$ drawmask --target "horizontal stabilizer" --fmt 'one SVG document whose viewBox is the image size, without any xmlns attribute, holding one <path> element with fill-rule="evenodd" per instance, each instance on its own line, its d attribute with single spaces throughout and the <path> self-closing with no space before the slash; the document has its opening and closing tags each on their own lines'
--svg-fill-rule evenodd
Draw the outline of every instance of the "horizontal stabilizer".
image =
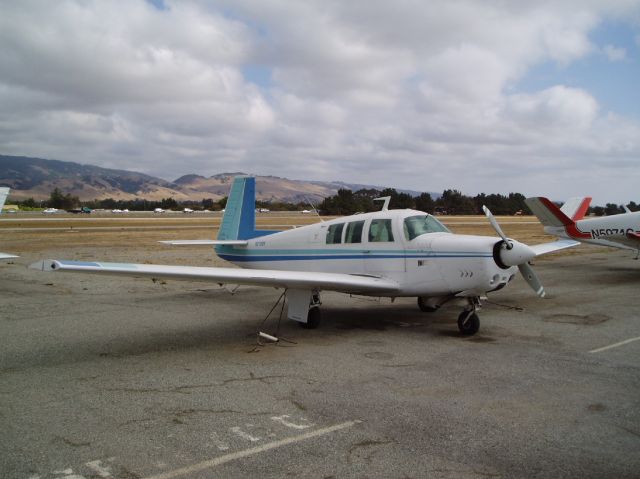
<svg viewBox="0 0 640 479">
<path fill-rule="evenodd" d="M 161 243 L 169 245 L 180 245 L 184 246 L 205 245 L 247 245 L 249 241 L 245 240 L 207 240 L 168 240 L 158 241 Z"/>
<path fill-rule="evenodd" d="M 580 244 L 579 242 L 571 240 L 559 240 L 557 241 L 529 246 L 536 254 L 538 256 L 562 250 L 568 248 L 574 247 Z"/>
<path fill-rule="evenodd" d="M 544 226 L 561 227 L 572 224 L 573 222 L 560 208 L 548 199 L 544 197 L 533 197 L 525 199 L 525 203 Z"/>
<path fill-rule="evenodd" d="M 218 283 L 225 283 L 314 290 L 328 290 L 355 294 L 362 293 L 393 293 L 399 290 L 398 282 L 380 277 L 333 273 L 247 269 L 159 265 L 124 263 L 114 263 L 56 260 L 43 260 L 31 265 L 30 268 L 45 271 L 66 271 L 120 275 L 159 277 L 198 281 L 208 281 Z"/>
</svg>

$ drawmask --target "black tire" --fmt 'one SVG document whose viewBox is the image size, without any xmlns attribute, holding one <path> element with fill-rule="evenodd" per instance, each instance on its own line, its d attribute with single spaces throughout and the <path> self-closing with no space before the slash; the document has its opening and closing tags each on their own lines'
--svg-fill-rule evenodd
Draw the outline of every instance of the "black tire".
<svg viewBox="0 0 640 479">
<path fill-rule="evenodd" d="M 308 329 L 315 329 L 319 326 L 321 318 L 320 308 L 316 307 L 312 307 L 308 313 L 307 322 L 305 323 L 300 322 L 299 324 L 301 328 Z"/>
<path fill-rule="evenodd" d="M 438 306 L 432 306 L 426 303 L 425 299 L 422 297 L 417 297 L 417 302 L 419 309 L 423 312 L 434 312 L 438 310 Z"/>
<path fill-rule="evenodd" d="M 463 311 L 458 318 L 458 327 L 461 334 L 466 336 L 470 336 L 475 334 L 479 331 L 480 323 L 479 318 L 475 312 L 469 313 L 469 311 Z"/>
</svg>

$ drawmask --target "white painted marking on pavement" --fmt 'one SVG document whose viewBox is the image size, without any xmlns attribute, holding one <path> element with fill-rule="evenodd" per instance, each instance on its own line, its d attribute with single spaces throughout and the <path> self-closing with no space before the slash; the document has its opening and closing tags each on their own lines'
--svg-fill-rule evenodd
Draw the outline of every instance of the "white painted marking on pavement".
<svg viewBox="0 0 640 479">
<path fill-rule="evenodd" d="M 110 467 L 102 465 L 102 460 L 96 460 L 89 462 L 85 463 L 85 465 L 101 477 L 104 478 L 112 478 Z"/>
<path fill-rule="evenodd" d="M 241 430 L 240 427 L 233 427 L 229 429 L 234 433 L 243 439 L 248 440 L 252 442 L 256 442 L 260 440 L 260 438 L 252 436 L 249 434 Z"/>
<path fill-rule="evenodd" d="M 225 451 L 229 449 L 229 447 L 225 442 L 221 440 L 216 432 L 213 432 L 209 435 L 216 446 L 220 451 Z"/>
<path fill-rule="evenodd" d="M 150 476 L 144 479 L 170 479 L 202 471 L 235 460 L 251 456 L 263 452 L 316 437 L 325 435 L 347 428 L 351 427 L 361 422 L 359 419 L 338 424 L 328 427 L 315 430 L 299 435 L 268 443 L 249 449 L 229 454 L 189 466 L 153 476 Z"/>
<path fill-rule="evenodd" d="M 616 343 L 603 347 L 589 351 L 591 353 L 596 353 L 615 348 L 632 342 L 640 340 L 640 337 L 634 337 L 636 338 L 632 338 Z"/>
<path fill-rule="evenodd" d="M 287 418 L 291 417 L 288 415 L 281 415 L 283 416 L 279 416 L 271 417 L 271 420 L 278 422 L 290 428 L 299 430 L 306 429 L 314 425 L 315 424 L 296 424 L 286 420 L 286 418 Z"/>
</svg>

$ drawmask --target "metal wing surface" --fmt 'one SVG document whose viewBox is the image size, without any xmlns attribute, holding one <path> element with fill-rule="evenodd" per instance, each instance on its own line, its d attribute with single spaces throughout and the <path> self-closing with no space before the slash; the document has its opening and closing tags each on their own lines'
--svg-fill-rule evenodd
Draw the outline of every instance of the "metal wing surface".
<svg viewBox="0 0 640 479">
<path fill-rule="evenodd" d="M 337 273 L 309 272 L 269 270 L 159 265 L 124 263 L 92 262 L 57 260 L 44 260 L 31 265 L 30 268 L 45 271 L 62 271 L 134 276 L 165 277 L 177 279 L 188 280 L 276 287 L 287 288 L 327 290 L 356 294 L 361 293 L 385 293 L 392 294 L 400 289 L 397 282 L 389 279 L 374 276 L 356 275 Z"/>
<path fill-rule="evenodd" d="M 10 254 L 0 252 L 0 260 L 7 259 L 18 258 L 18 256 Z"/>
<path fill-rule="evenodd" d="M 579 245 L 580 243 L 576 241 L 570 240 L 560 240 L 552 242 L 535 245 L 530 245 L 530 247 L 536 254 L 538 256 L 573 247 Z"/>
</svg>

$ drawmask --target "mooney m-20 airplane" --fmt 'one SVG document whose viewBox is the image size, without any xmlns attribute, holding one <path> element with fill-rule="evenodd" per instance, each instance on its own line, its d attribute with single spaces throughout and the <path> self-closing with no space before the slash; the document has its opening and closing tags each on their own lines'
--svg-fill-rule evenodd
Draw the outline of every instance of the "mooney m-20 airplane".
<svg viewBox="0 0 640 479">
<path fill-rule="evenodd" d="M 574 241 L 563 240 L 532 246 L 507 238 L 489 211 L 484 210 L 500 238 L 453 234 L 433 216 L 416 210 L 388 210 L 389 198 L 385 198 L 381 211 L 350 216 L 279 232 L 255 229 L 255 178 L 243 176 L 234 179 L 217 240 L 189 240 L 164 242 L 176 245 L 213 245 L 218 256 L 242 268 L 222 268 L 52 260 L 39 261 L 31 267 L 47 271 L 62 271 L 160 277 L 210 281 L 218 283 L 258 285 L 284 288 L 288 307 L 286 316 L 308 328 L 316 327 L 320 319 L 320 291 L 325 290 L 379 297 L 417 297 L 419 307 L 424 311 L 434 311 L 447 301 L 458 298 L 464 301 L 465 307 L 458 320 L 459 329 L 464 334 L 474 334 L 479 329 L 478 309 L 481 297 L 488 292 L 501 289 L 511 281 L 519 269 L 528 283 L 539 296 L 544 296 L 544 290 L 528 262 L 537 256 L 577 245 Z"/>
<path fill-rule="evenodd" d="M 636 260 L 640 254 L 640 212 L 631 212 L 625 206 L 626 213 L 602 217 L 582 219 L 591 201 L 591 197 L 577 198 L 572 198 L 560 209 L 555 204 L 545 197 L 534 197 L 524 200 L 528 206 L 544 226 L 545 232 L 556 236 L 587 243 L 623 249 L 636 250 Z M 580 204 L 575 215 L 566 214 L 565 205 L 573 205 Z"/>
<path fill-rule="evenodd" d="M 0 187 L 0 214 L 2 213 L 2 209 L 8 196 L 10 189 L 11 188 L 5 187 Z M 10 259 L 19 257 L 17 256 L 0 252 L 0 260 Z"/>
</svg>

